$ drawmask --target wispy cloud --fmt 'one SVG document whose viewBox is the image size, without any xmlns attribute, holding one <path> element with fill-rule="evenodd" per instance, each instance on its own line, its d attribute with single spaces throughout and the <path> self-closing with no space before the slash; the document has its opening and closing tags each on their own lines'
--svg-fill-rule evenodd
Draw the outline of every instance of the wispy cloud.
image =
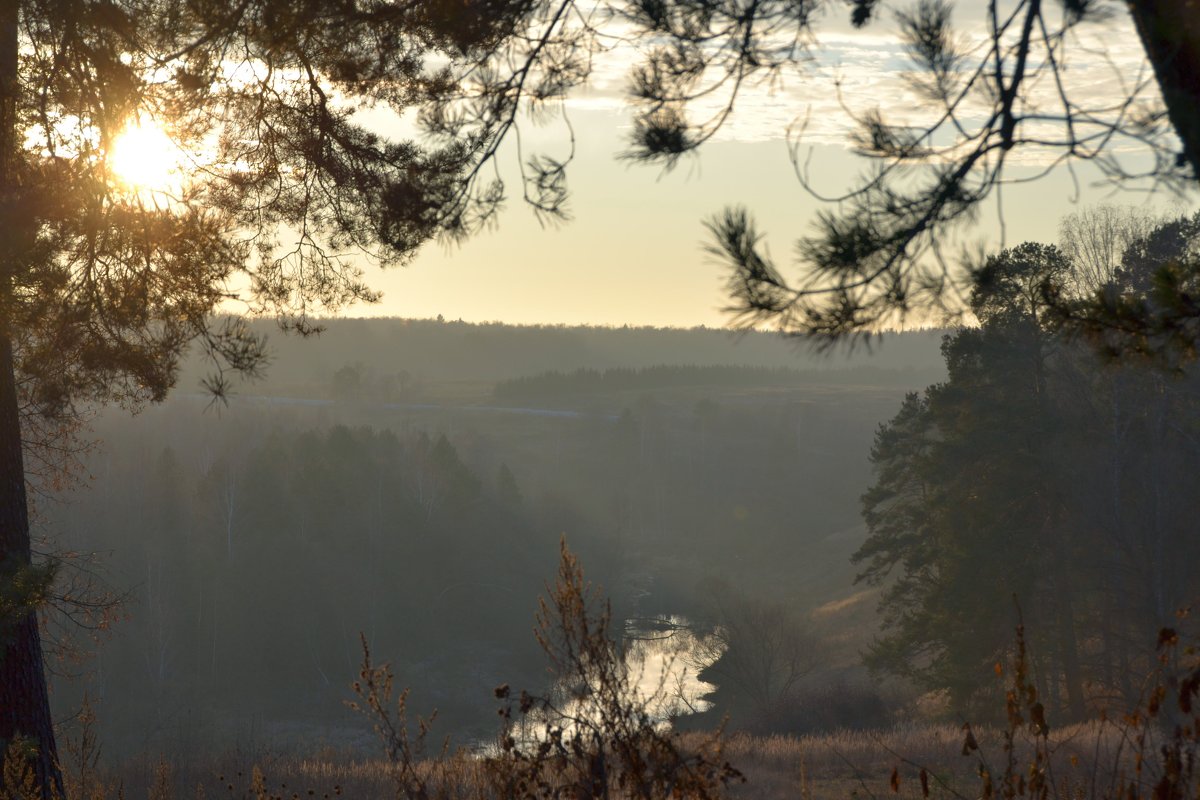
<svg viewBox="0 0 1200 800">
<path fill-rule="evenodd" d="M 915 68 L 898 37 L 882 29 L 834 31 L 818 35 L 808 52 L 811 58 L 771 78 L 743 86 L 733 114 L 714 138 L 719 141 L 760 142 L 782 140 L 802 130 L 802 144 L 848 146 L 855 118 L 877 109 L 893 124 L 923 128 L 939 115 L 941 108 L 914 87 Z M 1087 110 L 1112 107 L 1152 75 L 1130 20 L 1123 14 L 1107 21 L 1080 26 L 1065 40 L 1060 73 L 1072 103 Z M 639 56 L 633 48 L 622 46 L 600 60 L 586 90 L 568 100 L 568 108 L 625 112 L 628 107 L 626 93 L 629 71 Z M 1025 88 L 1024 107 L 1052 117 L 1063 113 L 1058 88 L 1048 74 Z M 1047 139 L 1061 139 L 1066 133 L 1061 123 L 1029 124 L 1023 133 Z M 692 106 L 693 120 L 703 120 L 721 110 L 723 99 L 718 95 Z M 984 43 L 981 29 L 960 31 L 960 48 L 966 52 L 981 53 Z M 964 121 L 977 123 L 985 119 L 991 108 L 977 99 L 963 107 Z M 1051 154 L 1028 149 L 1019 156 L 1027 164 L 1047 162 Z M 1161 102 L 1152 80 L 1139 101 L 1148 107 Z"/>
</svg>

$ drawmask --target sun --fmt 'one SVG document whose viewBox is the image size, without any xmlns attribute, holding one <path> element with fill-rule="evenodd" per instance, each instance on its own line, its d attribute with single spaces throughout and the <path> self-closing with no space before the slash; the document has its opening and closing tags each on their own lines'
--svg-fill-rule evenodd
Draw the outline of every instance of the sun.
<svg viewBox="0 0 1200 800">
<path fill-rule="evenodd" d="M 180 181 L 182 151 L 161 128 L 150 121 L 142 120 L 129 126 L 115 137 L 108 158 L 109 167 L 118 180 L 127 188 L 139 192 L 172 193 L 178 188 Z"/>
</svg>

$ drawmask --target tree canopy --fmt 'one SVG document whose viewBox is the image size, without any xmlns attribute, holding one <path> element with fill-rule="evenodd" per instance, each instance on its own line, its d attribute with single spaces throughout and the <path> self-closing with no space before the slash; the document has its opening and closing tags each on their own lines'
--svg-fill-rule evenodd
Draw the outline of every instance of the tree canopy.
<svg viewBox="0 0 1200 800">
<path fill-rule="evenodd" d="M 53 570 L 31 563 L 18 406 L 50 418 L 67 415 L 82 401 L 159 401 L 173 384 L 185 349 L 198 341 L 216 367 L 209 388 L 222 393 L 229 372 L 253 373 L 264 363 L 263 341 L 227 311 L 276 314 L 286 325 L 307 333 L 310 313 L 373 297 L 354 257 L 364 254 L 384 264 L 404 260 L 433 235 L 467 235 L 495 212 L 504 194 L 498 183 L 480 177 L 515 121 L 519 105 L 557 98 L 578 74 L 579 41 L 563 34 L 563 16 L 572 6 L 517 0 L 447 3 L 106 0 L 0 2 L 0 340 L 0 631 L 0 741 L 34 740 L 36 781 L 46 798 L 59 789 L 35 609 Z M 170 183 L 154 187 L 131 184 L 117 170 L 120 137 L 139 127 L 161 129 L 183 163 Z M 544 166 L 527 198 L 546 214 L 560 211 L 553 166 Z M 379 117 L 389 120 L 390 136 L 380 132 Z"/>
<path fill-rule="evenodd" d="M 1189 603 L 1198 586 L 1184 565 L 1195 559 L 1191 522 L 1198 510 L 1191 483 L 1199 455 L 1193 435 L 1199 411 L 1195 365 L 1168 374 L 1147 360 L 1114 362 L 1063 335 L 1038 312 L 1048 307 L 1034 286 L 1065 276 L 1072 264 L 1056 247 L 1027 243 L 988 258 L 971 301 L 981 325 L 946 337 L 943 347 L 949 380 L 908 396 L 896 416 L 878 429 L 871 455 L 876 481 L 862 499 L 869 536 L 854 558 L 863 567 L 858 580 L 880 587 L 882 632 L 867 656 L 872 667 L 906 676 L 925 689 L 946 691 L 957 712 L 996 707 L 983 699 L 992 668 L 1011 645 L 1012 622 L 1020 612 L 1033 639 L 1039 693 L 1066 717 L 1081 718 L 1087 701 L 1135 700 L 1148 635 L 1162 626 L 1177 625 L 1176 611 Z M 1191 224 L 1187 219 L 1166 222 L 1129 245 L 1118 267 L 1132 298 L 1154 291 L 1138 279 L 1140 255 Z"/>
<path fill-rule="evenodd" d="M 522 0 L 451 7 L 437 4 L 218 2 L 11 3 L 7 135 L 6 262 L 10 285 L 3 310 L 8 330 L 21 333 L 21 368 L 36 372 L 35 392 L 51 408 L 81 397 L 117 395 L 157 400 L 170 385 L 179 353 L 193 339 L 203 341 L 220 366 L 250 371 L 261 355 L 260 344 L 237 325 L 213 326 L 212 313 L 219 309 L 270 312 L 304 328 L 306 314 L 373 297 L 353 256 L 365 253 L 385 263 L 403 260 L 434 234 L 465 234 L 480 224 L 501 200 L 498 188 L 480 180 L 480 170 L 512 123 L 519 97 L 548 98 L 566 68 L 546 61 L 568 43 L 547 39 L 555 8 Z M 115 173 L 110 151 L 124 130 L 141 125 L 162 127 L 184 161 L 174 187 L 130 187 Z M 427 136 L 382 134 L 378 118 L 391 118 L 393 132 L 416 113 Z"/>
<path fill-rule="evenodd" d="M 309 313 L 373 297 L 353 256 L 365 253 L 380 262 L 402 261 L 433 235 L 468 235 L 496 212 L 507 189 L 484 172 L 525 107 L 543 107 L 586 79 L 594 52 L 620 37 L 648 45 L 631 83 L 639 109 L 630 156 L 669 165 L 710 138 L 731 112 L 740 87 L 802 61 L 820 4 L 811 0 L 640 0 L 595 7 L 570 0 L 481 0 L 399 3 L 377 0 L 287 3 L 270 0 L 7 0 L 0 4 L 0 397 L 0 570 L 5 590 L 26 585 L 4 621 L 8 644 L 0 660 L 0 741 L 29 734 L 42 742 L 37 762 L 44 795 L 53 789 L 53 754 L 36 622 L 28 606 L 46 581 L 31 567 L 16 386 L 40 414 L 64 415 L 79 401 L 160 400 L 176 378 L 180 356 L 198 341 L 216 366 L 211 388 L 223 392 L 228 372 L 252 372 L 263 364 L 262 342 L 238 322 L 214 315 L 238 304 L 307 332 Z M 1136 79 L 1114 103 L 1095 107 L 1072 100 L 1065 64 L 1072 32 L 1103 14 L 1104 3 L 992 2 L 982 23 L 984 47 L 961 49 L 953 36 L 948 5 L 924 0 L 897 17 L 935 119 L 915 133 L 869 116 L 858 144 L 881 168 L 845 198 L 844 213 L 824 215 L 798 251 L 813 271 L 795 288 L 764 255 L 749 215 L 734 210 L 712 224 L 716 246 L 735 267 L 734 300 L 751 319 L 775 319 L 787 330 L 833 335 L 866 328 L 943 297 L 954 276 L 937 244 L 942 233 L 963 222 L 1005 179 L 1005 163 L 1016 148 L 1050 147 L 1061 159 L 1091 159 L 1123 178 L 1111 144 L 1121 137 L 1144 145 L 1152 157 L 1151 176 L 1191 186 L 1200 160 L 1196 74 L 1200 73 L 1200 22 L 1185 0 L 1138 0 L 1129 5 L 1166 106 L 1143 112 L 1139 100 L 1151 81 Z M 150 189 L 121 181 L 112 158 L 121 133 L 138 126 L 161 126 L 187 163 L 176 186 Z M 1154 279 L 1163 291 L 1149 318 L 1124 295 L 1078 316 L 1101 323 L 1112 317 L 1188 335 L 1197 313 L 1189 292 L 1196 270 L 1185 262 Z M 564 214 L 566 160 L 532 155 L 522 163 L 521 195 L 541 214 Z M 1057 86 L 1057 110 L 1040 109 L 1027 93 L 1040 78 Z M 692 124 L 687 109 L 710 95 L 726 98 L 716 115 Z M 854 0 L 850 12 L 856 26 L 872 21 L 875 0 Z M 1034 123 L 1058 124 L 1060 134 L 1046 139 Z M 988 113 L 977 119 L 966 108 L 980 101 Z M 624 24 L 600 31 L 612 14 Z"/>
<path fill-rule="evenodd" d="M 710 250 L 730 267 L 731 312 L 744 324 L 771 324 L 786 332 L 835 339 L 900 325 L 912 312 L 962 314 L 976 264 L 951 248 L 952 234 L 975 221 L 985 201 L 998 197 L 1004 185 L 1038 179 L 1056 167 L 1090 162 L 1118 185 L 1142 182 L 1182 191 L 1194 188 L 1200 173 L 1200 95 L 1194 76 L 1200 72 L 1200 21 L 1185 1 L 1137 0 L 1129 3 L 1017 0 L 957 8 L 944 0 L 920 0 L 894 12 L 894 22 L 911 64 L 908 82 L 921 104 L 917 122 L 893 122 L 900 109 L 859 110 L 850 144 L 869 161 L 863 179 L 825 199 L 832 201 L 795 245 L 799 276 L 791 279 L 769 255 L 751 214 L 743 208 L 730 208 L 710 220 Z M 828 5 L 819 2 L 684 0 L 637 0 L 628 13 L 659 42 L 633 76 L 633 92 L 641 107 L 631 156 L 670 166 L 708 140 L 732 114 L 739 94 L 750 83 L 771 80 L 821 48 L 817 26 Z M 1111 64 L 1118 95 L 1090 96 L 1073 64 L 1102 57 L 1083 38 L 1128 9 L 1152 69 L 1127 75 Z M 849 13 L 854 27 L 880 24 L 882 5 L 872 0 L 852 0 Z M 1112 318 L 1112 299 L 1087 295 L 1088 304 L 1067 317 Z M 817 193 L 802 162 L 803 122 L 794 129 L 797 176 L 810 192 Z M 1013 168 L 1019 157 L 1034 155 L 1039 166 L 1032 175 Z M 954 14 L 963 10 L 968 22 L 955 26 Z"/>
</svg>

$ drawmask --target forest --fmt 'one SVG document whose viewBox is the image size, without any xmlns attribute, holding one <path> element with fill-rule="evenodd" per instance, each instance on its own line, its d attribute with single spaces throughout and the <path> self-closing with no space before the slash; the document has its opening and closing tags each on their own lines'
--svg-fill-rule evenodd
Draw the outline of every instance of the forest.
<svg viewBox="0 0 1200 800">
<path fill-rule="evenodd" d="M 792 0 L 339 0 L 0 0 L 0 800 L 251 799 L 531 800 L 900 797 L 913 800 L 1183 800 L 1200 796 L 1200 648 L 1194 616 L 1200 422 L 1200 211 L 1200 21 L 1193 0 L 995 0 L 985 3 Z M 796 230 L 791 247 L 775 247 L 774 229 Z M 679 244 L 684 217 L 701 241 Z"/>
<path fill-rule="evenodd" d="M 937 331 L 888 335 L 875 353 L 845 358 L 806 357 L 766 334 L 736 343 L 718 331 L 534 329 L 386 320 L 333 322 L 317 343 L 282 341 L 271 374 L 230 396 L 228 407 L 205 410 L 210 398 L 189 392 L 133 416 L 108 410 L 90 422 L 97 444 L 79 455 L 88 487 L 39 503 L 39 526 L 64 549 L 95 554 L 63 568 L 103 578 L 96 590 L 120 597 L 112 637 L 104 636 L 91 677 L 62 690 L 77 705 L 87 690 L 109 750 L 134 753 L 177 736 L 181 752 L 249 735 L 271 743 L 361 740 L 342 701 L 357 667 L 360 632 L 412 690 L 414 708 L 437 709 L 442 730 L 465 744 L 493 734 L 489 690 L 502 682 L 542 687 L 545 668 L 530 630 L 537 597 L 554 574 L 562 536 L 628 623 L 675 618 L 716 626 L 709 585 L 718 581 L 738 612 L 795 602 L 783 621 L 799 629 L 808 610 L 850 592 L 848 560 L 859 526 L 856 496 L 867 482 L 870 430 L 904 394 L 939 376 Z M 659 357 L 685 364 L 715 341 L 726 345 L 725 364 L 572 371 L 557 375 L 635 375 L 636 381 L 588 382 L 566 393 L 550 373 L 521 376 L 522 361 L 538 348 L 589 365 Z M 494 374 L 512 363 L 513 378 L 490 382 L 477 371 L 480 346 Z M 288 362 L 288 350 L 312 346 L 327 358 Z M 401 345 L 371 352 L 386 333 Z M 453 372 L 451 355 L 463 343 L 464 363 Z M 854 654 L 842 645 L 838 658 L 848 665 Z M 510 402 L 507 385 L 525 387 Z"/>
<path fill-rule="evenodd" d="M 978 274 L 970 301 L 978 326 L 882 334 L 869 350 L 807 353 L 765 332 L 739 337 L 712 330 L 519 327 L 442 320 L 332 320 L 317 341 L 276 339 L 271 373 L 232 392 L 221 405 L 199 390 L 134 413 L 101 410 L 74 434 L 75 486 L 38 493 L 35 520 L 40 541 L 53 542 L 61 565 L 48 635 L 57 715 L 77 718 L 81 707 L 114 775 L 181 790 L 232 758 L 248 777 L 250 765 L 271 762 L 294 780 L 315 780 L 296 766 L 320 751 L 337 779 L 380 790 L 346 765 L 372 762 L 379 745 L 347 687 L 361 674 L 394 680 L 414 716 L 436 712 L 436 737 L 446 737 L 453 754 L 483 751 L 517 715 L 554 719 L 566 697 L 607 697 L 601 689 L 620 683 L 607 714 L 646 714 L 660 732 L 685 737 L 687 758 L 705 759 L 716 730 L 724 748 L 744 754 L 737 774 L 709 774 L 718 786 L 749 796 L 842 793 L 848 779 L 883 781 L 892 766 L 866 771 L 883 753 L 943 761 L 960 746 L 964 720 L 983 738 L 1016 713 L 1004 676 L 1018 657 L 1032 716 L 1067 731 L 1069 743 L 1119 734 L 1091 727 L 1146 702 L 1147 679 L 1190 669 L 1189 650 L 1167 663 L 1154 645 L 1160 629 L 1184 641 L 1195 633 L 1185 612 L 1196 592 L 1191 522 L 1199 499 L 1192 478 L 1200 456 L 1200 385 L 1190 363 L 1116 354 L 1127 342 L 1064 333 L 1045 287 L 1078 285 L 1086 276 L 1079 230 L 1058 245 L 1026 243 L 996 252 Z M 1122 247 L 1107 279 L 1148 293 L 1164 259 L 1185 258 L 1200 243 L 1200 215 L 1161 219 Z M 812 758 L 816 772 L 801 781 L 780 773 L 789 759 Z M 441 780 L 459 786 L 472 762 L 440 762 Z M 561 591 L 577 591 L 580 605 L 546 620 Z M 574 612 L 606 625 L 594 640 L 572 626 Z M 391 743 L 398 764 L 423 764 L 416 748 Z M 506 687 L 522 687 L 546 706 L 523 700 L 518 714 Z M 571 648 L 616 659 L 610 673 Z M 849 774 L 837 753 L 853 749 L 861 760 Z M 518 754 L 507 769 L 548 769 Z M 575 695 L 579 682 L 599 682 L 596 695 Z M 1109 766 L 1093 751 L 1089 769 Z"/>
</svg>

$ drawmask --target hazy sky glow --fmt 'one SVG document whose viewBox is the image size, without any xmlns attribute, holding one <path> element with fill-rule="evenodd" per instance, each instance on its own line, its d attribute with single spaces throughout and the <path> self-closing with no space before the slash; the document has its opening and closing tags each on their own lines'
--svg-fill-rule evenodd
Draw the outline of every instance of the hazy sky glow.
<svg viewBox="0 0 1200 800">
<path fill-rule="evenodd" d="M 370 273 L 370 283 L 385 292 L 382 303 L 349 311 L 358 315 L 392 315 L 522 323 L 697 325 L 725 325 L 724 270 L 703 252 L 703 220 L 730 204 L 744 204 L 754 211 L 779 262 L 788 263 L 793 242 L 822 206 L 797 184 L 789 154 L 788 130 L 807 119 L 800 146 L 816 187 L 829 194 L 841 194 L 868 165 L 843 146 L 850 123 L 841 104 L 860 112 L 879 106 L 898 123 L 925 119 L 919 99 L 904 80 L 909 63 L 886 24 L 859 33 L 831 19 L 819 28 L 815 59 L 772 85 L 750 87 L 740 98 L 734 118 L 699 154 L 669 173 L 617 160 L 630 126 L 622 95 L 630 56 L 619 54 L 602 64 L 585 92 L 568 102 L 578 152 L 570 173 L 572 222 L 543 229 L 521 202 L 513 153 L 502 164 L 511 197 L 495 228 L 456 248 L 430 244 L 407 269 Z M 963 244 L 979 242 L 1015 244 L 1025 240 L 1056 241 L 1059 218 L 1080 203 L 1154 204 L 1165 211 L 1181 201 L 1163 192 L 1152 196 L 1115 189 L 1087 166 L 1076 169 L 1077 183 L 1064 168 L 1035 183 L 1004 188 L 1003 223 L 994 203 Z M 1133 29 L 1123 13 L 1110 22 L 1086 26 L 1068 53 L 1075 98 L 1106 102 L 1123 95 L 1121 81 L 1135 82 L 1147 67 Z M 568 140 L 562 123 L 553 121 L 543 128 L 523 128 L 525 151 L 541 146 L 550 154 L 565 155 Z M 1033 174 L 1046 157 L 1030 151 L 1010 175 Z M 1038 86 L 1032 100 L 1050 99 L 1051 86 Z M 835 76 L 841 84 L 841 98 L 834 89 Z"/>
</svg>

